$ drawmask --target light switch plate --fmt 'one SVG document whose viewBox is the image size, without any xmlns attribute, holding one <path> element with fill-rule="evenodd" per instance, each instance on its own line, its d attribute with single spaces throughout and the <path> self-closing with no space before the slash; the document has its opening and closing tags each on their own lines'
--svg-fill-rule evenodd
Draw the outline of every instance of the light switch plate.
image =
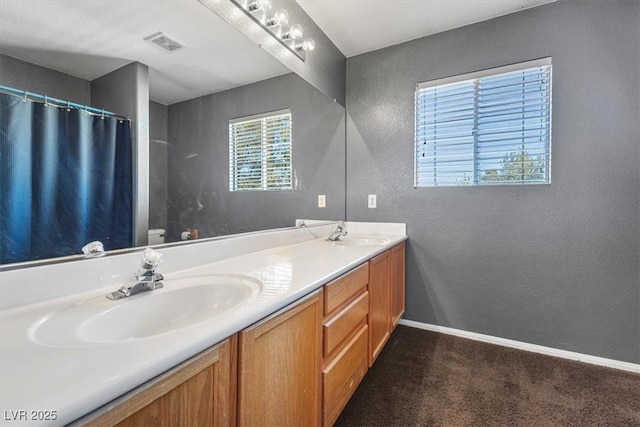
<svg viewBox="0 0 640 427">
<path fill-rule="evenodd" d="M 368 208 L 376 208 L 377 206 L 377 197 L 375 194 L 371 194 L 369 195 L 368 196 Z"/>
<path fill-rule="evenodd" d="M 318 207 L 321 208 L 325 208 L 326 206 L 326 195 L 318 195 Z"/>
</svg>

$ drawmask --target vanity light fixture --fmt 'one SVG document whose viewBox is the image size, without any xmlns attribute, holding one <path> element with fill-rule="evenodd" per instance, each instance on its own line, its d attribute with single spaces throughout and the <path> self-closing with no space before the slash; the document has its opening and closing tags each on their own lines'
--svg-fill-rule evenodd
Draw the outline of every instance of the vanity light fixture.
<svg viewBox="0 0 640 427">
<path fill-rule="evenodd" d="M 315 41 L 310 37 L 301 42 L 304 32 L 303 27 L 299 24 L 293 24 L 288 27 L 289 19 L 289 14 L 284 8 L 271 13 L 272 5 L 271 0 L 229 0 L 235 5 L 279 42 L 298 57 L 304 61 L 306 60 L 306 52 L 312 51 L 315 47 Z"/>
</svg>

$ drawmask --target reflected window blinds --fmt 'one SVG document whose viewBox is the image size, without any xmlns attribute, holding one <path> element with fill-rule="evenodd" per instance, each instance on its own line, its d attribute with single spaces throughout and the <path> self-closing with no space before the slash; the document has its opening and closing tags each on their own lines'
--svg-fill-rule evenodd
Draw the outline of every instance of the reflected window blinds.
<svg viewBox="0 0 640 427">
<path fill-rule="evenodd" d="M 282 110 L 261 115 L 231 120 L 229 126 L 229 140 L 230 160 L 229 164 L 230 182 L 230 191 L 259 191 L 288 190 L 292 189 L 292 120 L 290 110 Z"/>
</svg>

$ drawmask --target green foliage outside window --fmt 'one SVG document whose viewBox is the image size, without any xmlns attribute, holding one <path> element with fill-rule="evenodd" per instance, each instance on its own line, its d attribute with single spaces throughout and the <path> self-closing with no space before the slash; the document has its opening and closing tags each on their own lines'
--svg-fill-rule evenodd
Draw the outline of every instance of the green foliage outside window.
<svg viewBox="0 0 640 427">
<path fill-rule="evenodd" d="M 499 169 L 489 169 L 484 171 L 479 174 L 479 183 L 511 183 L 532 182 L 541 182 L 545 181 L 546 161 L 545 156 L 541 155 L 537 156 L 531 156 L 525 151 L 507 153 L 501 161 Z M 463 177 L 458 180 L 458 185 L 473 185 L 472 178 L 465 173 Z"/>
</svg>

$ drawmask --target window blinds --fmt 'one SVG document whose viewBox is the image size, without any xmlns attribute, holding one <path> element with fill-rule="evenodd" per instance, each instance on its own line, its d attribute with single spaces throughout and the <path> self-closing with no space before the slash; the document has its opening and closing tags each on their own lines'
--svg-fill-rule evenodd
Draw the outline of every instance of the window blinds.
<svg viewBox="0 0 640 427">
<path fill-rule="evenodd" d="M 233 120 L 229 123 L 230 177 L 230 191 L 267 190 L 286 190 L 292 188 L 292 170 L 291 163 L 292 145 L 292 126 L 291 113 L 288 109 L 263 115 Z"/>
<path fill-rule="evenodd" d="M 415 157 L 415 186 L 491 185 L 502 184 L 550 184 L 551 138 L 551 65 L 550 58 L 417 85 L 415 97 Z"/>
</svg>

